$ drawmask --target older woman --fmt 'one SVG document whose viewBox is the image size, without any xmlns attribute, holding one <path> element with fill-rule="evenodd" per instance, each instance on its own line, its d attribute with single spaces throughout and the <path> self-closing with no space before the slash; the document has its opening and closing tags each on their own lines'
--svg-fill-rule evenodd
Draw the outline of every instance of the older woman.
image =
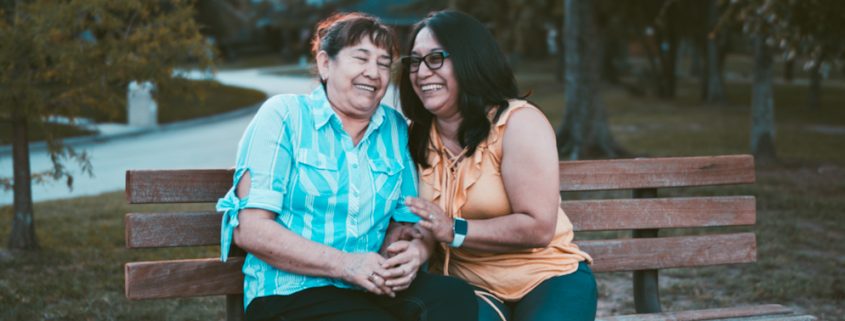
<svg viewBox="0 0 845 321">
<path fill-rule="evenodd" d="M 419 198 L 409 197 L 406 201 L 413 213 L 424 219 L 418 226 L 431 233 L 440 244 L 432 258 L 429 272 L 454 276 L 467 281 L 477 289 L 480 320 L 594 320 L 597 300 L 596 283 L 588 264 L 592 259 L 572 243 L 573 235 L 572 225 L 560 207 L 558 161 L 553 130 L 540 110 L 519 96 L 513 74 L 494 38 L 480 22 L 465 14 L 452 11 L 434 12 L 413 28 L 407 57 L 402 58 L 404 69 L 400 81 L 400 97 L 404 113 L 411 121 L 409 129 L 409 147 L 411 155 L 420 168 Z"/>
<path fill-rule="evenodd" d="M 425 240 L 431 236 L 423 232 L 423 238 L 394 244 L 392 257 L 388 259 L 376 253 L 381 245 L 390 221 L 414 223 L 417 219 L 402 201 L 407 196 L 415 196 L 416 169 L 406 148 L 407 130 L 405 121 L 397 111 L 380 104 L 389 84 L 391 63 L 398 50 L 393 32 L 370 16 L 359 14 L 337 14 L 319 24 L 313 46 L 322 85 L 309 95 L 281 95 L 270 98 L 260 109 L 240 142 L 233 189 L 218 203 L 218 210 L 225 211 L 222 234 L 222 258 L 224 262 L 232 241 L 248 253 L 243 269 L 245 275 L 244 296 L 247 319 L 322 320 L 465 320 L 476 318 L 477 304 L 469 285 L 457 279 L 417 272 L 420 263 L 427 259 L 432 249 Z"/>
</svg>

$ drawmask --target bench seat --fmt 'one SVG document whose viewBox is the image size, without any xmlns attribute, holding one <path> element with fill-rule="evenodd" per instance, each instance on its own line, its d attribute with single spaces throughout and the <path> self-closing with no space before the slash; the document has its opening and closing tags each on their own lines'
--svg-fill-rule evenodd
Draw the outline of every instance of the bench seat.
<svg viewBox="0 0 845 321">
<path fill-rule="evenodd" d="M 572 222 L 575 232 L 596 231 L 632 230 L 632 238 L 580 241 L 574 242 L 594 258 L 593 272 L 634 271 L 634 298 L 637 315 L 601 317 L 596 320 L 638 321 L 667 320 L 756 320 L 762 318 L 785 321 L 816 320 L 811 316 L 795 316 L 791 309 L 778 305 L 766 305 L 661 313 L 657 281 L 658 269 L 706 266 L 756 262 L 756 239 L 753 233 L 738 233 L 657 237 L 657 229 L 754 225 L 756 221 L 756 203 L 753 196 L 726 196 L 657 198 L 657 188 L 703 186 L 753 183 L 755 178 L 753 157 L 748 155 L 560 162 L 560 192 L 573 192 L 615 190 L 632 190 L 632 199 L 578 200 L 564 200 L 560 205 Z M 227 295 L 227 320 L 243 319 L 243 275 L 241 271 L 245 253 L 234 247 L 227 262 L 223 264 L 218 258 L 126 263 L 125 268 L 126 297 L 132 300 Z M 126 201 L 131 204 L 215 202 L 232 187 L 234 173 L 232 169 L 206 170 L 129 170 L 126 174 Z M 222 212 L 160 212 L 156 213 L 130 213 L 125 215 L 126 241 L 127 249 L 219 245 Z"/>
</svg>

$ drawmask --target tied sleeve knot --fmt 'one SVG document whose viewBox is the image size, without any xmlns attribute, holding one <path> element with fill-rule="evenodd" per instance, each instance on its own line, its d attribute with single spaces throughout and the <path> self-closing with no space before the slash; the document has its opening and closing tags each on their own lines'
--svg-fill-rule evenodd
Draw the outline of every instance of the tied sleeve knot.
<svg viewBox="0 0 845 321">
<path fill-rule="evenodd" d="M 248 201 L 248 197 L 241 200 L 236 196 L 235 191 L 236 186 L 233 186 L 226 195 L 218 200 L 216 207 L 216 211 L 224 212 L 221 227 L 221 261 L 226 262 L 231 244 L 234 229 L 239 225 L 238 216 L 238 212 L 245 207 Z"/>
</svg>

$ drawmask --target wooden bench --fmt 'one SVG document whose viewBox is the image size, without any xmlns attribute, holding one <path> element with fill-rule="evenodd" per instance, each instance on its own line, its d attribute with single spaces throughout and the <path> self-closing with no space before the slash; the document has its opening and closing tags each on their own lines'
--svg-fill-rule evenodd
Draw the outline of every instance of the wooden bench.
<svg viewBox="0 0 845 321">
<path fill-rule="evenodd" d="M 657 278 L 659 269 L 756 262 L 756 241 L 754 233 L 741 233 L 663 237 L 656 237 L 660 228 L 679 228 L 754 225 L 756 217 L 754 196 L 732 196 L 657 198 L 657 188 L 754 183 L 755 177 L 753 157 L 747 155 L 728 156 L 560 162 L 561 192 L 616 190 L 632 190 L 632 199 L 582 200 L 568 200 L 560 203 L 577 231 L 633 230 L 633 238 L 583 241 L 575 242 L 594 258 L 593 272 L 633 271 L 633 293 L 637 315 L 602 317 L 597 320 L 710 320 L 730 318 L 756 320 L 763 318 L 783 321 L 816 320 L 811 316 L 795 316 L 791 309 L 778 305 L 767 305 L 662 313 L 659 300 Z M 227 295 L 227 320 L 243 319 L 243 277 L 241 270 L 245 253 L 239 249 L 233 249 L 226 264 L 218 258 L 129 263 L 125 265 L 126 297 L 132 300 Z M 129 170 L 126 174 L 126 201 L 131 204 L 216 202 L 233 184 L 233 169 L 215 170 Z M 219 245 L 222 212 L 182 212 L 177 213 L 129 213 L 125 218 L 127 248 Z"/>
</svg>

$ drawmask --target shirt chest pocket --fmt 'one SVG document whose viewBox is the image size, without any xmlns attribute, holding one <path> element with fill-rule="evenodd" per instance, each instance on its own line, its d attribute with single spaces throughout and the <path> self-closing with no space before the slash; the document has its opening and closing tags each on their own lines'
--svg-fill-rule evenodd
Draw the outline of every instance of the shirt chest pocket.
<svg viewBox="0 0 845 321">
<path fill-rule="evenodd" d="M 327 156 L 315 150 L 307 149 L 300 149 L 297 153 L 296 162 L 297 160 L 297 168 L 299 179 L 299 188 L 308 194 L 316 196 L 323 196 L 336 194 L 338 190 L 338 160 Z"/>
<path fill-rule="evenodd" d="M 373 183 L 378 195 L 388 200 L 391 200 L 399 196 L 401 177 L 400 173 L 405 167 L 399 162 L 392 159 L 370 159 L 370 168 L 373 173 Z"/>
</svg>

